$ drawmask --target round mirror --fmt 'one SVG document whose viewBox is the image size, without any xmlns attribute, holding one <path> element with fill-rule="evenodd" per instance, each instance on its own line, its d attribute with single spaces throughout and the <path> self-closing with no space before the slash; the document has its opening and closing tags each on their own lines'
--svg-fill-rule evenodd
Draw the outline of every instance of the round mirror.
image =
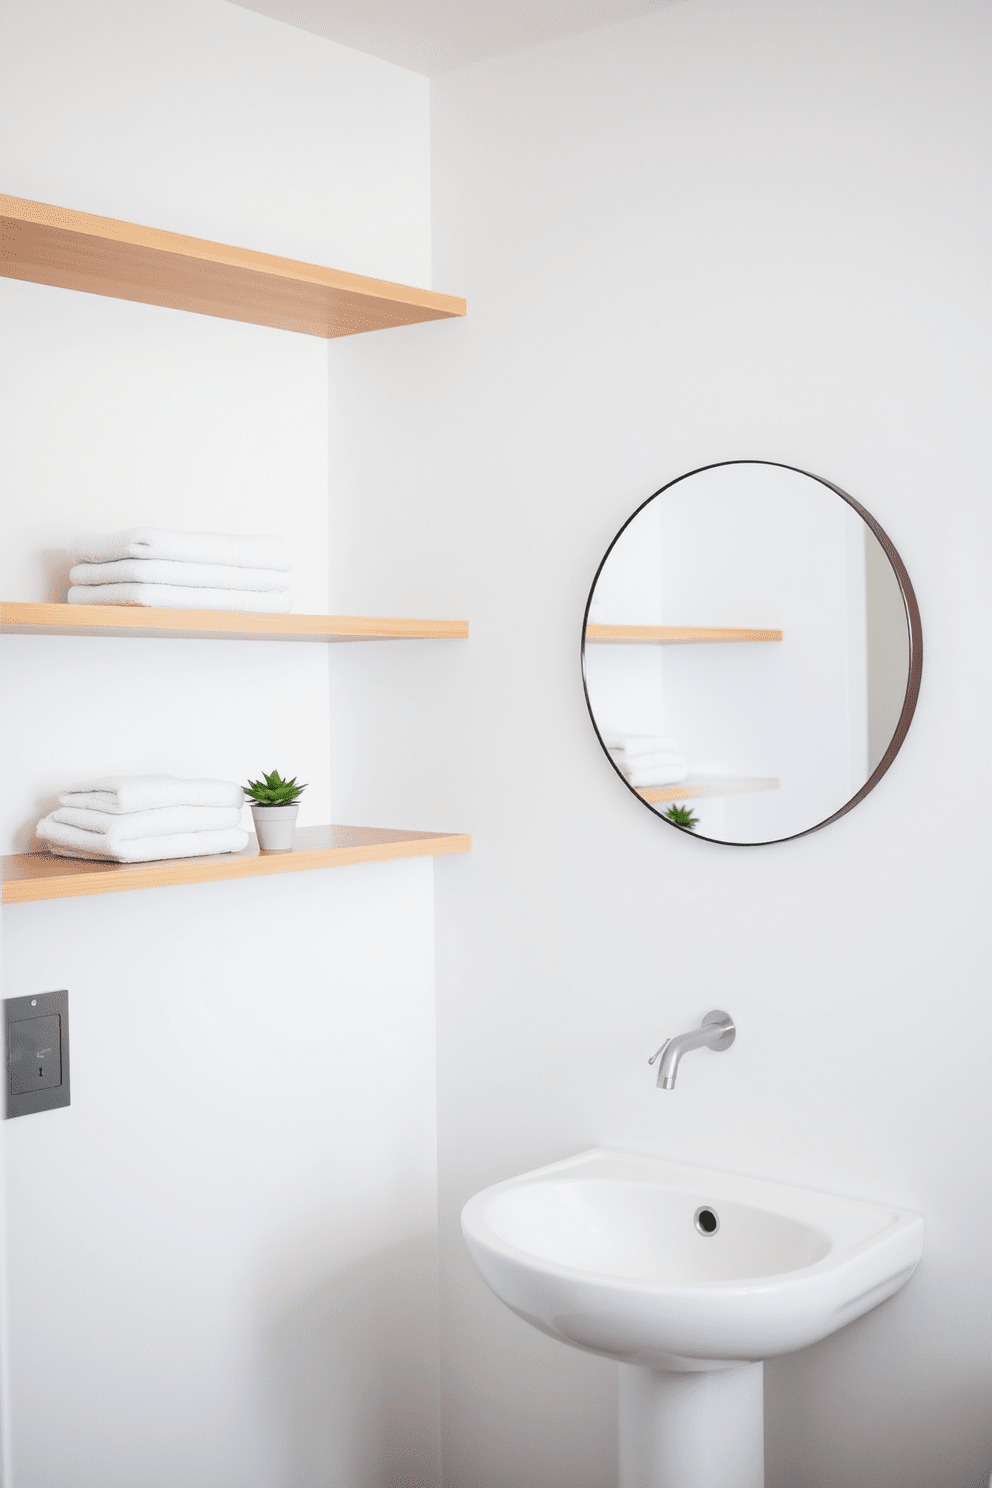
<svg viewBox="0 0 992 1488">
<path fill-rule="evenodd" d="M 856 501 L 826 480 L 774 462 L 734 460 L 696 470 L 665 485 L 638 508 L 614 538 L 595 576 L 584 618 L 582 660 L 587 702 L 597 735 L 615 770 L 644 805 L 680 830 L 723 843 L 754 844 L 783 840 L 815 830 L 848 811 L 872 789 L 894 759 L 911 721 L 920 684 L 922 639 L 918 606 L 905 568 L 882 528 Z"/>
</svg>

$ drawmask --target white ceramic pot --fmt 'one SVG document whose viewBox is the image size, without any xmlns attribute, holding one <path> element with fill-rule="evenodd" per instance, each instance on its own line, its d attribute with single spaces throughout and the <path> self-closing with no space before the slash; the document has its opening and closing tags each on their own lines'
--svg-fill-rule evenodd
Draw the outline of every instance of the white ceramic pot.
<svg viewBox="0 0 992 1488">
<path fill-rule="evenodd" d="M 296 820 L 299 808 L 298 804 L 278 806 L 264 806 L 253 804 L 251 808 L 260 850 L 264 852 L 292 852 Z"/>
</svg>

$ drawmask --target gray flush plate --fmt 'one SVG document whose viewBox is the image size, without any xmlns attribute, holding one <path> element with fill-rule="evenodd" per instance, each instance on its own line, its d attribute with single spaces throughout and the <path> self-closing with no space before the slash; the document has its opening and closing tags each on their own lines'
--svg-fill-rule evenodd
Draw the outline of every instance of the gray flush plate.
<svg viewBox="0 0 992 1488">
<path fill-rule="evenodd" d="M 7 1117 L 15 1117 L 70 1105 L 69 1074 L 68 995 L 66 989 L 5 1000 L 7 1055 Z"/>
</svg>

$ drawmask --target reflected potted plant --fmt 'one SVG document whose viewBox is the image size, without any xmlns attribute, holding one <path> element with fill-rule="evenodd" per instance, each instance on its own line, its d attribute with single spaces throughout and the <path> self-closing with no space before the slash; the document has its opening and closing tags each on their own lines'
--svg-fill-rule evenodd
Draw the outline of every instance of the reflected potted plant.
<svg viewBox="0 0 992 1488">
<path fill-rule="evenodd" d="M 668 811 L 664 813 L 664 817 L 676 825 L 691 831 L 698 825 L 698 818 L 693 813 L 691 808 L 686 808 L 679 805 L 672 805 Z"/>
<path fill-rule="evenodd" d="M 296 777 L 285 781 L 276 770 L 267 774 L 263 772 L 262 780 L 250 782 L 244 789 L 250 801 L 255 828 L 260 850 L 264 852 L 292 852 L 298 809 L 298 798 L 307 786 L 296 784 Z"/>
</svg>

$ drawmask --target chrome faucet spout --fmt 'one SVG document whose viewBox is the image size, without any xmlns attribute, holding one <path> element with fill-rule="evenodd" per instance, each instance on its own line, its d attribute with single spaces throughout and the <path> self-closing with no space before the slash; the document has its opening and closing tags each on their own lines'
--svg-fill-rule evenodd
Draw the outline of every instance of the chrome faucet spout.
<svg viewBox="0 0 992 1488">
<path fill-rule="evenodd" d="M 695 1048 L 707 1046 L 718 1053 L 730 1047 L 736 1037 L 736 1027 L 730 1015 L 721 1010 L 711 1010 L 703 1019 L 700 1028 L 678 1035 L 667 1040 L 650 1060 L 649 1065 L 658 1060 L 657 1087 L 661 1089 L 674 1089 L 679 1065 L 682 1055 Z"/>
<path fill-rule="evenodd" d="M 674 1089 L 679 1065 L 682 1055 L 696 1048 L 714 1044 L 723 1034 L 718 1026 L 712 1026 L 685 1033 L 670 1039 L 659 1062 L 657 1077 L 657 1087 L 663 1089 Z"/>
</svg>

